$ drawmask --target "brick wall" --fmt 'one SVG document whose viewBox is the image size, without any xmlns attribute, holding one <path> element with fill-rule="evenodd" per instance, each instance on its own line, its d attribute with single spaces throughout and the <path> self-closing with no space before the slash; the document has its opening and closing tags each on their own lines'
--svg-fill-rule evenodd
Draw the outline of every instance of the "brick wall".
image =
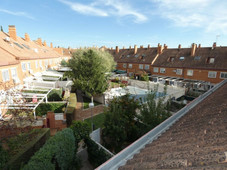
<svg viewBox="0 0 227 170">
<path fill-rule="evenodd" d="M 75 110 L 76 114 L 76 118 L 74 119 L 79 120 L 83 120 L 91 117 L 91 109 L 89 108 L 87 109 L 83 109 L 83 110 L 81 109 Z M 93 114 L 93 116 L 97 115 L 103 112 L 104 110 L 105 105 L 104 107 L 104 105 L 100 105 L 98 106 L 94 106 L 96 107 L 92 108 Z"/>
</svg>

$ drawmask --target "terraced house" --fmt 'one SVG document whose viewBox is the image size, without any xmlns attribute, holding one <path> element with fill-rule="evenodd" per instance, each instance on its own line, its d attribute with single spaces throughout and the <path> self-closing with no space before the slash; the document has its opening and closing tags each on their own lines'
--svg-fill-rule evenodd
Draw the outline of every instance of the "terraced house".
<svg viewBox="0 0 227 170">
<path fill-rule="evenodd" d="M 139 48 L 135 45 L 133 49 L 130 47 L 127 49 L 121 49 L 117 46 L 115 50 L 109 50 L 114 57 L 117 64 L 117 69 L 126 71 L 129 76 L 134 76 L 138 78 L 144 73 L 150 74 L 155 81 L 163 81 L 169 84 L 174 84 L 174 80 L 183 80 L 200 82 L 204 83 L 209 86 L 213 86 L 215 84 L 220 82 L 227 77 L 227 47 L 218 47 L 215 42 L 212 47 L 201 47 L 200 43 L 198 47 L 194 42 L 190 48 L 181 48 L 181 44 L 176 48 L 170 48 L 166 45 L 163 46 L 159 44 L 157 48 L 152 47 L 148 46 L 146 49 L 142 46 Z"/>
<path fill-rule="evenodd" d="M 3 88 L 10 84 L 14 84 L 15 86 L 22 85 L 28 81 L 35 75 L 49 68 L 56 68 L 62 59 L 66 59 L 66 60 L 70 57 L 70 53 L 64 52 L 62 48 L 53 48 L 52 42 L 48 47 L 47 42 L 39 38 L 35 41 L 32 41 L 27 33 L 25 33 L 25 37 L 22 38 L 17 35 L 15 26 L 10 25 L 7 33 L 1 31 L 0 34 L 0 79 L 1 85 L 0 90 L 5 89 Z"/>
</svg>

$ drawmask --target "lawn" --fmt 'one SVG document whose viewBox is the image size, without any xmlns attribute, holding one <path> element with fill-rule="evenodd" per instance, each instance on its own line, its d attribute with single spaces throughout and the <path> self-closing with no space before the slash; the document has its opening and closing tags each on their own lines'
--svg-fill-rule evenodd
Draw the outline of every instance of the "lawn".
<svg viewBox="0 0 227 170">
<path fill-rule="evenodd" d="M 86 97 L 83 97 L 83 108 L 85 109 L 89 108 L 89 104 L 91 101 L 91 99 Z M 100 105 L 102 103 L 97 103 L 99 102 L 94 101 L 94 106 Z"/>
<path fill-rule="evenodd" d="M 93 117 L 94 130 L 100 128 L 104 127 L 103 126 L 104 121 L 105 117 L 105 114 L 103 113 L 101 113 Z M 90 132 L 91 130 L 91 128 L 92 118 L 88 118 L 88 119 L 83 120 L 88 123 L 90 128 Z"/>
</svg>

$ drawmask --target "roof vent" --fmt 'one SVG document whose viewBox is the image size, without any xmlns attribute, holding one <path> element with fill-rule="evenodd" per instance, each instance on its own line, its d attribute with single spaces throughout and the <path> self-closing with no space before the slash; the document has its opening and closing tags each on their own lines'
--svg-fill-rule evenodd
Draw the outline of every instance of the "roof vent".
<svg viewBox="0 0 227 170">
<path fill-rule="evenodd" d="M 4 40 L 8 42 L 10 41 L 10 37 L 5 37 L 5 39 Z"/>
</svg>

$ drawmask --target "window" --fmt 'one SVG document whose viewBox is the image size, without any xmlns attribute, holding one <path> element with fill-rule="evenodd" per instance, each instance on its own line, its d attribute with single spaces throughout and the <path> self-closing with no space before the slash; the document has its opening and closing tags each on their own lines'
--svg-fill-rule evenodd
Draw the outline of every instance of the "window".
<svg viewBox="0 0 227 170">
<path fill-rule="evenodd" d="M 123 65 L 123 68 L 127 68 L 127 64 L 125 62 Z"/>
<path fill-rule="evenodd" d="M 194 60 L 200 60 L 201 56 L 195 56 Z"/>
<path fill-rule="evenodd" d="M 36 68 L 38 68 L 38 63 L 39 65 L 38 61 L 35 61 Z"/>
<path fill-rule="evenodd" d="M 220 75 L 221 80 L 222 79 L 226 79 L 227 77 L 227 72 L 221 72 Z"/>
<path fill-rule="evenodd" d="M 45 67 L 49 66 L 48 65 L 48 60 L 45 60 Z"/>
<path fill-rule="evenodd" d="M 193 76 L 193 70 L 187 70 L 187 75 L 189 76 Z"/>
<path fill-rule="evenodd" d="M 127 67 L 132 68 L 132 64 L 128 64 L 130 65 Z"/>
<path fill-rule="evenodd" d="M 29 71 L 31 68 L 31 64 L 29 63 L 31 62 L 27 63 L 27 67 Z"/>
<path fill-rule="evenodd" d="M 174 57 L 169 57 L 168 61 L 171 62 L 175 61 L 174 60 Z"/>
<path fill-rule="evenodd" d="M 186 58 L 183 56 L 182 56 L 178 59 L 183 60 Z"/>
<path fill-rule="evenodd" d="M 213 64 L 215 60 L 214 58 L 208 58 L 208 62 L 209 64 Z"/>
<path fill-rule="evenodd" d="M 143 69 L 143 64 L 139 64 L 139 69 Z"/>
<path fill-rule="evenodd" d="M 3 82 L 9 81 L 10 79 L 9 74 L 9 70 L 7 69 L 3 70 L 2 71 L 2 76 Z"/>
<path fill-rule="evenodd" d="M 217 72 L 211 71 L 209 71 L 208 74 L 208 78 L 216 78 Z"/>
<path fill-rule="evenodd" d="M 158 73 L 159 72 L 159 68 L 158 67 L 154 67 L 153 70 L 153 72 Z"/>
<path fill-rule="evenodd" d="M 50 66 L 52 64 L 52 60 L 50 58 L 49 62 Z"/>
<path fill-rule="evenodd" d="M 176 69 L 176 74 L 178 75 L 182 75 L 182 69 Z"/>
<path fill-rule="evenodd" d="M 26 70 L 26 63 L 21 62 L 23 63 L 21 63 L 22 69 L 22 71 L 25 72 Z"/>
<path fill-rule="evenodd" d="M 39 64 L 41 68 L 42 66 L 42 61 L 40 59 Z"/>
<path fill-rule="evenodd" d="M 129 72 L 129 77 L 132 77 L 133 76 L 133 72 Z"/>
<path fill-rule="evenodd" d="M 145 69 L 148 70 L 149 70 L 149 65 L 145 65 Z"/>
<path fill-rule="evenodd" d="M 16 79 L 17 77 L 17 72 L 16 68 L 11 68 L 11 73 L 12 79 Z"/>
<path fill-rule="evenodd" d="M 160 68 L 160 73 L 165 73 L 165 68 Z"/>
</svg>

